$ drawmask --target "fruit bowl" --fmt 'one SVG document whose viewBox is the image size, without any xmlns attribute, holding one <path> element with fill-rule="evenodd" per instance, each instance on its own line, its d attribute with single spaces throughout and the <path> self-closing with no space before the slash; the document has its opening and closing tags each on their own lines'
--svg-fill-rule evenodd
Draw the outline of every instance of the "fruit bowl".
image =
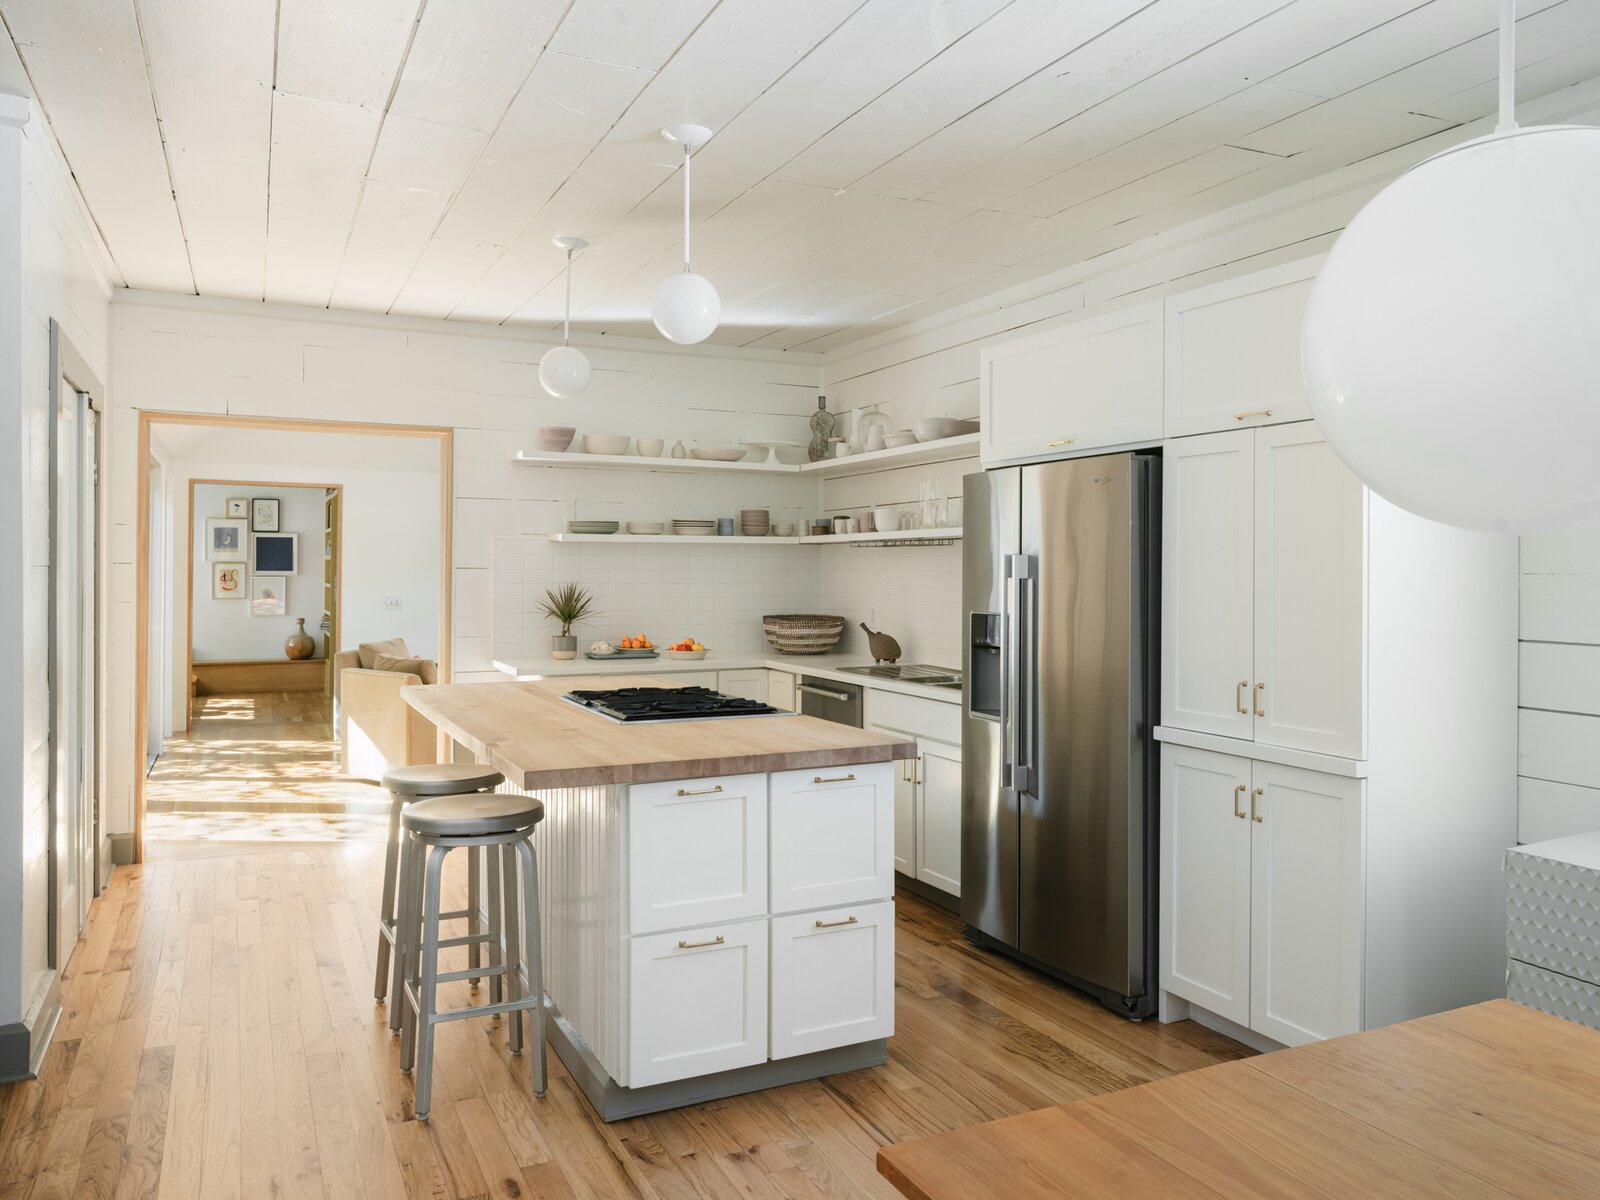
<svg viewBox="0 0 1600 1200">
<path fill-rule="evenodd" d="M 706 649 L 698 650 L 675 650 L 669 649 L 664 652 L 668 658 L 688 660 L 703 660 L 710 651 Z"/>
</svg>

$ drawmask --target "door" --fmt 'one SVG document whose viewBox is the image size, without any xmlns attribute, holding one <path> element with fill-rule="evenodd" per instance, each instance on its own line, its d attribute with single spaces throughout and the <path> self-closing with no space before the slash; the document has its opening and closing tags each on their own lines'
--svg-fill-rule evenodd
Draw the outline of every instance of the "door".
<svg viewBox="0 0 1600 1200">
<path fill-rule="evenodd" d="M 893 771 L 893 814 L 894 868 L 896 873 L 915 878 L 917 874 L 917 853 L 915 759 L 902 759 L 891 764 Z M 904 735 L 876 726 L 867 726 L 870 731 L 898 737 Z M 959 806 L 959 790 L 956 799 Z"/>
<path fill-rule="evenodd" d="M 1279 266 L 1176 295 L 1165 302 L 1165 432 L 1169 438 L 1268 423 L 1307 420 L 1311 416 L 1304 386 L 1300 354 L 1302 323 L 1321 257 Z"/>
<path fill-rule="evenodd" d="M 783 711 L 796 711 L 795 676 L 788 672 L 769 670 L 767 674 L 767 703 Z"/>
<path fill-rule="evenodd" d="M 1147 727 L 1143 597 L 1142 532 L 1145 527 L 1145 459 L 1120 454 L 1023 468 L 1022 545 L 1025 575 L 1019 619 L 1023 724 L 1013 773 L 1020 792 L 1020 949 L 1027 955 L 1080 980 L 1125 997 L 1145 991 L 1144 884 Z"/>
<path fill-rule="evenodd" d="M 1321 438 L 1313 423 L 1256 430 L 1255 505 L 1255 680 L 1251 688 L 1255 741 L 1354 759 L 1365 758 L 1366 628 L 1366 490 Z"/>
<path fill-rule="evenodd" d="M 893 777 L 895 762 L 781 772 L 770 776 L 771 814 L 770 912 L 781 913 L 892 897 Z"/>
<path fill-rule="evenodd" d="M 1249 740 L 1253 735 L 1252 708 L 1255 502 L 1254 497 L 1255 433 L 1250 429 L 1168 441 L 1163 469 L 1162 588 L 1162 723 L 1169 726 Z"/>
<path fill-rule="evenodd" d="M 633 785 L 627 790 L 629 931 L 636 934 L 754 916 L 768 911 L 768 786 L 764 773 L 716 778 Z"/>
<path fill-rule="evenodd" d="M 717 690 L 725 694 L 747 698 L 763 703 L 767 703 L 767 679 L 768 673 L 764 668 L 746 671 L 723 671 L 718 673 Z"/>
<path fill-rule="evenodd" d="M 1248 794 L 1251 783 L 1251 762 L 1246 759 L 1167 744 L 1162 747 L 1162 860 L 1165 865 L 1162 899 L 1162 987 L 1243 1026 L 1250 1022 L 1252 824 L 1248 818 Z"/>
<path fill-rule="evenodd" d="M 964 923 L 1010 947 L 1018 943 L 1018 799 L 1011 785 L 1008 760 L 1014 729 L 1015 645 L 1010 636 L 1016 585 L 1006 570 L 1006 562 L 1016 556 L 1020 544 L 1021 469 L 1014 468 L 968 475 L 964 480 L 963 575 L 963 674 L 961 915 Z"/>
<path fill-rule="evenodd" d="M 894 1031 L 894 901 L 884 900 L 875 903 L 771 918 L 771 1058 L 778 1059 L 889 1037 Z"/>
<path fill-rule="evenodd" d="M 1251 804 L 1253 839 L 1251 858 L 1251 1029 L 1291 1046 L 1359 1031 L 1362 1019 L 1363 885 L 1363 781 L 1258 762 L 1253 765 Z"/>
<path fill-rule="evenodd" d="M 48 668 L 50 697 L 51 919 L 50 964 L 59 969 L 66 962 L 82 930 L 97 881 L 97 647 L 96 643 L 97 551 L 97 418 L 88 395 L 78 392 L 64 376 L 57 380 L 51 429 L 51 456 Z"/>
<path fill-rule="evenodd" d="M 960 748 L 929 741 L 918 743 L 919 756 L 913 762 L 918 815 L 916 879 L 958 897 L 961 892 L 961 802 L 962 758 Z"/>
<path fill-rule="evenodd" d="M 1162 437 L 1162 304 L 1153 301 L 986 349 L 980 354 L 981 427 L 982 455 L 985 464 L 1072 453 L 1097 447 L 1156 441 Z"/>
</svg>

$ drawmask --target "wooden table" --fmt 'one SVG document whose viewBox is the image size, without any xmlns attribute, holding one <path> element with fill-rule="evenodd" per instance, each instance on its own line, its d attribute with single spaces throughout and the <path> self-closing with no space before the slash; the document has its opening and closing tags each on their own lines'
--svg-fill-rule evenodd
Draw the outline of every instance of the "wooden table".
<svg viewBox="0 0 1600 1200">
<path fill-rule="evenodd" d="M 878 1170 L 913 1200 L 1178 1197 L 1278 1200 L 1308 1196 L 1356 1200 L 1373 1197 L 1534 1198 L 1600 1197 L 1600 1033 L 1500 1000 L 1355 1035 L 1209 1068 L 1095 1098 L 881 1149 Z"/>
</svg>

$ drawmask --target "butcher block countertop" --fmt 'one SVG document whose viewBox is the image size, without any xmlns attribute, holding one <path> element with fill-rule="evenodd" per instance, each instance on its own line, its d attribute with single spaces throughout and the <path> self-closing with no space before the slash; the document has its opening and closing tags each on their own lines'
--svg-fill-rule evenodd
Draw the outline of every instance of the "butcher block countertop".
<svg viewBox="0 0 1600 1200">
<path fill-rule="evenodd" d="M 636 686 L 672 686 L 657 679 L 620 675 L 601 678 L 426 685 L 400 689 L 407 703 L 451 737 L 524 789 L 640 783 L 874 763 L 915 757 L 913 741 L 799 715 L 620 724 L 560 699 L 576 686 L 592 690 Z"/>
<path fill-rule="evenodd" d="M 1164 1197 L 1200 1200 L 1277 1200 L 1290 1197 L 1542 1198 L 1600 1197 L 1600 1032 L 1499 1000 L 1366 1032 L 1208 1068 L 1094 1098 L 880 1149 L 879 1169 L 905 1196 L 926 1200 Z"/>
</svg>

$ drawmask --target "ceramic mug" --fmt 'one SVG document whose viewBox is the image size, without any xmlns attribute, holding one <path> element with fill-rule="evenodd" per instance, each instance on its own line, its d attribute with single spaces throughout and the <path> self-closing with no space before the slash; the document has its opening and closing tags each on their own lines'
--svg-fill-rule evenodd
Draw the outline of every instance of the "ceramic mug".
<svg viewBox="0 0 1600 1200">
<path fill-rule="evenodd" d="M 833 517 L 832 526 L 832 532 L 836 535 L 847 535 L 855 532 L 855 520 L 850 516 L 842 515 Z"/>
<path fill-rule="evenodd" d="M 874 511 L 876 531 L 886 533 L 899 531 L 899 511 L 893 507 L 877 507 Z"/>
</svg>

